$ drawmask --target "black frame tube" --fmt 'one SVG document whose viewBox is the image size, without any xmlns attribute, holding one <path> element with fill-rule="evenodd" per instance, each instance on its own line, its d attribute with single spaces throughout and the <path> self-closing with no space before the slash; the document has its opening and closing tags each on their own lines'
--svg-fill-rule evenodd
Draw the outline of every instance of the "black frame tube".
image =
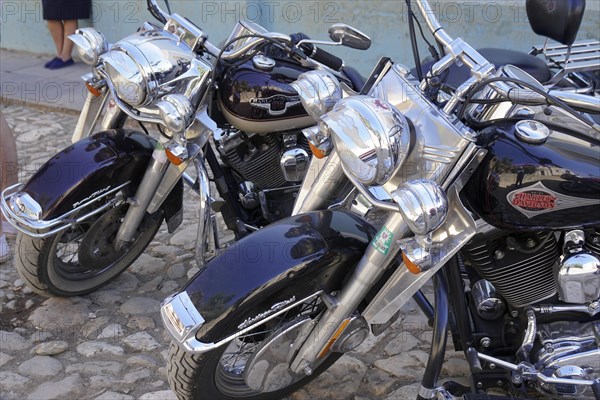
<svg viewBox="0 0 600 400">
<path fill-rule="evenodd" d="M 434 314 L 434 308 L 433 306 L 420 289 L 413 296 L 413 298 L 421 310 L 425 315 L 428 319 L 428 325 L 433 328 Z"/>
<path fill-rule="evenodd" d="M 446 278 L 444 274 L 444 268 L 433 277 L 435 300 L 433 337 L 427 365 L 421 383 L 421 387 L 427 389 L 435 389 L 437 386 L 437 382 L 441 372 L 445 354 L 447 339 L 447 334 L 449 318 L 448 297 Z M 427 400 L 418 394 L 417 400 Z"/>
<path fill-rule="evenodd" d="M 461 274 L 461 270 L 463 266 L 461 257 L 457 255 L 450 260 L 446 266 L 446 274 L 448 285 L 449 296 L 454 317 L 460 338 L 462 348 L 466 356 L 468 348 L 473 346 L 474 344 L 468 306 L 466 300 L 464 286 Z"/>
</svg>

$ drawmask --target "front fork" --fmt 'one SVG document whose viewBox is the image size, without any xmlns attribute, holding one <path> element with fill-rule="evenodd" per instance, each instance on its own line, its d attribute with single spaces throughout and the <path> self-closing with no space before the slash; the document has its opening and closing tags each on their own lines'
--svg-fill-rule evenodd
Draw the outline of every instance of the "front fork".
<svg viewBox="0 0 600 400">
<path fill-rule="evenodd" d="M 291 369 L 297 373 L 304 373 L 309 374 L 313 366 L 317 364 L 318 360 L 328 352 L 327 343 L 334 335 L 344 320 L 355 311 L 366 294 L 381 277 L 387 268 L 398 256 L 400 250 L 397 241 L 409 233 L 409 228 L 402 218 L 400 213 L 391 213 L 375 238 L 367 248 L 364 255 L 359 262 L 352 276 L 337 298 L 332 298 L 326 311 L 300 349 L 298 355 L 291 365 Z"/>
<path fill-rule="evenodd" d="M 124 127 L 127 115 L 121 111 L 114 101 L 109 91 L 106 91 L 99 96 L 95 96 L 88 92 L 70 142 L 74 143 L 93 133 L 103 111 L 106 107 L 106 111 L 101 121 L 101 130 L 116 129 Z"/>
</svg>

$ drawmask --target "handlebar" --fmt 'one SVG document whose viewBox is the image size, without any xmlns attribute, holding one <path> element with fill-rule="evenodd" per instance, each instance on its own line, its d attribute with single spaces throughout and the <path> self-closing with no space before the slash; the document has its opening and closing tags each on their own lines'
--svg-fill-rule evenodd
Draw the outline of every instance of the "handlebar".
<svg viewBox="0 0 600 400">
<path fill-rule="evenodd" d="M 179 18 L 175 15 L 172 16 L 159 7 L 156 0 L 147 0 L 148 9 L 153 16 L 163 23 L 165 23 L 174 17 L 178 19 L 180 24 L 184 24 L 188 30 L 192 31 L 195 37 L 203 37 L 202 46 L 209 54 L 215 57 L 220 56 L 221 59 L 228 61 L 237 59 L 244 55 L 250 50 L 264 43 L 273 41 L 282 42 L 291 48 L 293 44 L 291 36 L 275 32 L 268 32 L 262 33 L 255 38 L 249 40 L 234 50 L 226 51 L 210 43 L 206 38 L 200 28 L 196 27 L 193 23 L 183 18 Z M 315 46 L 311 43 L 300 43 L 300 48 L 305 55 L 322 64 L 338 72 L 343 68 L 344 64 L 342 59 Z"/>
<path fill-rule="evenodd" d="M 322 64 L 336 71 L 340 72 L 344 66 L 344 63 L 342 59 L 313 45 L 312 43 L 300 43 L 300 48 L 304 53 L 305 55 Z"/>
<path fill-rule="evenodd" d="M 169 18 L 170 18 L 170 14 L 169 14 L 161 9 L 158 5 L 156 0 L 147 0 L 147 4 L 149 12 L 162 23 L 166 23 Z"/>
</svg>

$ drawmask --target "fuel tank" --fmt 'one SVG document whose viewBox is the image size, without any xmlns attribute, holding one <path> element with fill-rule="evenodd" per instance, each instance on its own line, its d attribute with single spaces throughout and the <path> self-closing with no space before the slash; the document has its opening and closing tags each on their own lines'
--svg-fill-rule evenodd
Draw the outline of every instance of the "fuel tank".
<svg viewBox="0 0 600 400">
<path fill-rule="evenodd" d="M 548 126 L 549 134 L 545 142 L 534 144 L 515 135 L 515 121 L 503 120 L 486 128 L 480 133 L 479 144 L 488 150 L 488 154 L 476 172 L 465 187 L 462 193 L 473 211 L 490 224 L 500 228 L 523 230 L 554 229 L 600 226 L 600 142 L 579 135 L 564 128 Z"/>
<path fill-rule="evenodd" d="M 309 126 L 316 123 L 305 111 L 300 101 L 298 94 L 290 85 L 300 74 L 309 70 L 297 64 L 278 59 L 257 55 L 251 60 L 235 68 L 230 68 L 224 73 L 219 85 L 219 104 L 221 111 L 228 122 L 239 130 L 249 133 L 269 133 L 301 128 Z"/>
</svg>

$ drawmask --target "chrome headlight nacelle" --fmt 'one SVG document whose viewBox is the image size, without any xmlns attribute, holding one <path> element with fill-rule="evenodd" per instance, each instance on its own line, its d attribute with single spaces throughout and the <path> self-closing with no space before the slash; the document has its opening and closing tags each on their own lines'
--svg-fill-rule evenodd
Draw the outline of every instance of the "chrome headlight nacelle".
<svg viewBox="0 0 600 400">
<path fill-rule="evenodd" d="M 101 70 L 110 83 L 120 100 L 133 107 L 147 107 L 166 94 L 175 93 L 183 94 L 188 97 L 191 103 L 197 105 L 207 86 L 206 81 L 210 76 L 213 67 L 206 61 L 200 58 L 183 42 L 178 40 L 176 36 L 164 30 L 158 29 L 138 32 L 123 39 L 115 44 L 111 50 L 100 57 Z"/>
<path fill-rule="evenodd" d="M 95 65 L 98 63 L 100 55 L 108 51 L 109 46 L 107 41 L 103 34 L 91 27 L 77 29 L 75 34 L 69 35 L 69 39 L 74 43 L 76 51 L 80 59 L 85 63 L 89 65 Z"/>
<path fill-rule="evenodd" d="M 334 106 L 332 111 L 321 117 L 320 128 L 328 132 L 346 170 L 350 173 L 360 182 L 366 185 L 383 185 L 390 179 L 401 166 L 409 150 L 411 142 L 410 126 L 403 114 L 390 104 L 383 100 L 366 96 L 353 96 L 341 100 Z"/>
</svg>

